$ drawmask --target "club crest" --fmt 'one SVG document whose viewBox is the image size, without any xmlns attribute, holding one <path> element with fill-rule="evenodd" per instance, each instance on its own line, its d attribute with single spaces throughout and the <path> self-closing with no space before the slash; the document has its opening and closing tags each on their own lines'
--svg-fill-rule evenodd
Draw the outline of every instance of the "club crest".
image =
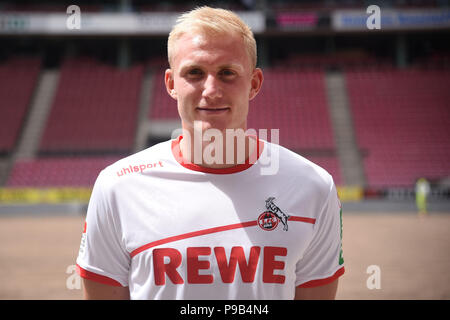
<svg viewBox="0 0 450 320">
<path fill-rule="evenodd" d="M 274 229 L 278 226 L 279 220 L 276 216 L 276 215 L 269 211 L 264 211 L 258 218 L 258 224 L 263 230 L 270 231 Z"/>
<path fill-rule="evenodd" d="M 278 225 L 280 221 L 283 225 L 283 230 L 288 232 L 288 220 L 290 216 L 284 213 L 274 202 L 275 198 L 274 197 L 270 197 L 266 199 L 265 204 L 266 211 L 260 214 L 257 220 L 258 224 L 263 230 L 268 231 L 273 231 Z"/>
</svg>

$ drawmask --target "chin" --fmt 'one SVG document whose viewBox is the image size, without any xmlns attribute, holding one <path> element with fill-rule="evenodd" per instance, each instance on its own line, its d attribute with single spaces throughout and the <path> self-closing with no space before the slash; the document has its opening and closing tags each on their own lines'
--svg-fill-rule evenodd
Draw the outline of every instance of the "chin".
<svg viewBox="0 0 450 320">
<path fill-rule="evenodd" d="M 227 129 L 225 128 L 229 128 L 229 123 L 225 122 L 227 121 L 223 121 L 217 120 L 218 121 L 204 120 L 200 120 L 200 119 L 196 121 L 201 121 L 202 123 L 202 128 L 201 126 L 203 133 L 205 130 L 212 129 L 216 129 L 221 131 Z"/>
</svg>

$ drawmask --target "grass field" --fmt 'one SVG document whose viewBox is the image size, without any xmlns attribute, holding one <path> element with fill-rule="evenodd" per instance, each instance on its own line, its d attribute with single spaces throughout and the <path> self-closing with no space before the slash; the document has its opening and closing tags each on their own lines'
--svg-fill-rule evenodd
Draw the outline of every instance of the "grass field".
<svg viewBox="0 0 450 320">
<path fill-rule="evenodd" d="M 419 217 L 413 213 L 357 213 L 343 214 L 344 232 L 343 244 L 346 273 L 340 279 L 337 299 L 450 299 L 450 214 L 430 214 L 425 217 Z M 78 251 L 84 220 L 83 216 L 24 216 L 0 216 L 0 299 L 82 299 L 82 290 L 77 288 L 77 280 L 73 269 Z M 367 267 L 377 265 L 380 271 L 380 289 L 368 289 L 367 280 L 375 275 L 367 273 Z M 76 288 L 68 290 L 67 283 L 71 286 Z"/>
</svg>

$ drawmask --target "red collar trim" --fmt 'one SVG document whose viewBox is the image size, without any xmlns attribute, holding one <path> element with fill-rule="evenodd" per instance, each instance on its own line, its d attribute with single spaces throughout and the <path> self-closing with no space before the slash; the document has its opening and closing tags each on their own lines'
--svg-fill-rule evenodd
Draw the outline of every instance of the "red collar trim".
<svg viewBox="0 0 450 320">
<path fill-rule="evenodd" d="M 186 162 L 183 158 L 180 148 L 180 142 L 183 138 L 181 134 L 176 140 L 172 140 L 171 150 L 177 162 L 184 167 L 190 170 L 202 172 L 206 173 L 219 174 L 230 174 L 240 172 L 245 170 L 251 167 L 254 163 L 249 163 L 249 159 L 255 159 L 252 156 L 247 159 L 245 163 L 236 165 L 236 166 L 225 168 L 210 168 L 197 165 L 190 162 Z M 258 141 L 257 146 L 257 151 L 258 155 L 256 160 L 258 160 L 263 151 L 264 145 L 263 141 L 259 140 L 256 136 L 250 136 Z"/>
</svg>

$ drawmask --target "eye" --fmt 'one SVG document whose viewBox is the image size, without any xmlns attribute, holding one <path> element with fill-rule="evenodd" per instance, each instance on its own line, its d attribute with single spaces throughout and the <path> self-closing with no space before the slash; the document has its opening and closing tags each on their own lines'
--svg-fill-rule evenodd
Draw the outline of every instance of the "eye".
<svg viewBox="0 0 450 320">
<path fill-rule="evenodd" d="M 203 75 L 203 71 L 202 70 L 197 68 L 195 68 L 188 70 L 187 73 L 186 73 L 189 78 L 198 78 Z"/>
<path fill-rule="evenodd" d="M 233 78 L 236 74 L 233 70 L 229 69 L 224 69 L 219 72 L 220 76 L 221 76 L 227 79 Z"/>
</svg>

